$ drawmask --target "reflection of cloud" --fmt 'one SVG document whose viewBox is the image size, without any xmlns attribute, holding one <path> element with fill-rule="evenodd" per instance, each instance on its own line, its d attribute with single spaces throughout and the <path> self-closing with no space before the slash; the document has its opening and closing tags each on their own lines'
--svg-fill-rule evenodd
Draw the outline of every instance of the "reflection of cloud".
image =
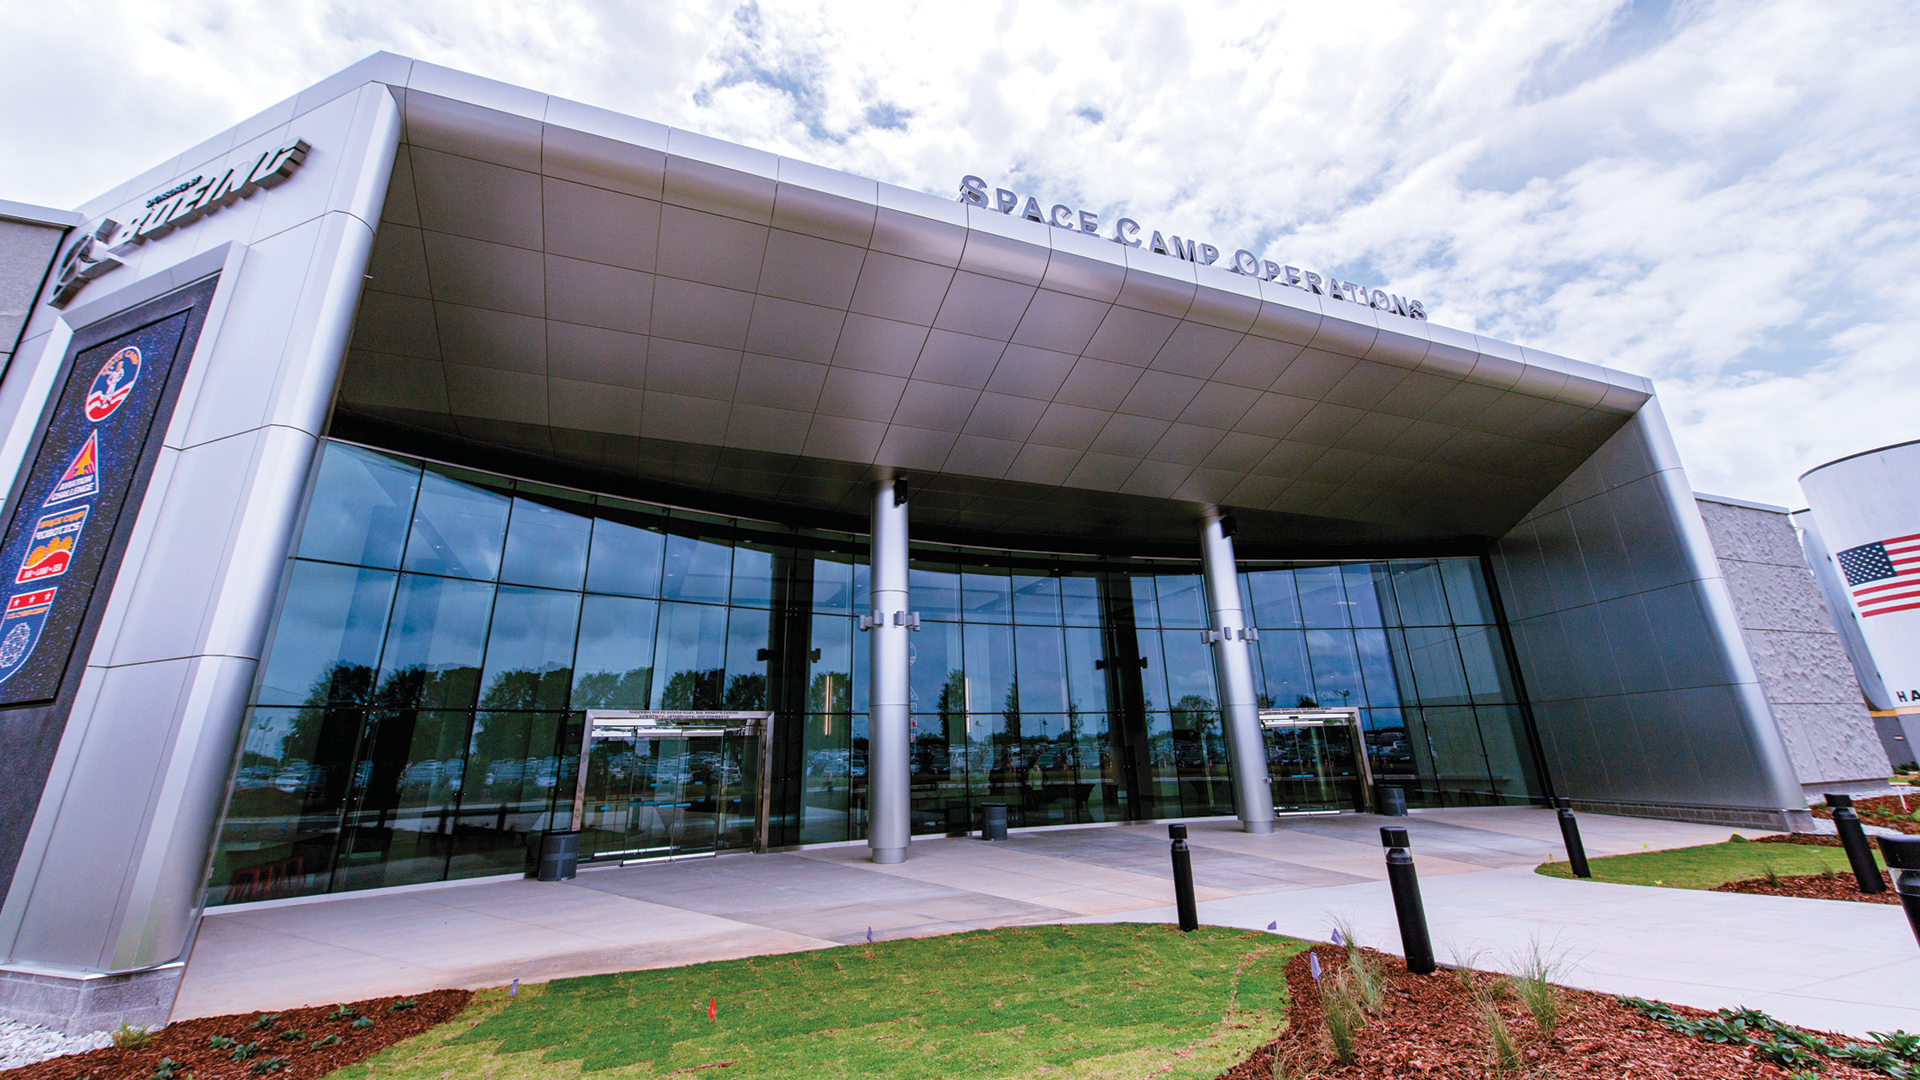
<svg viewBox="0 0 1920 1080">
<path fill-rule="evenodd" d="M 1798 501 L 1792 475 L 1833 455 L 1916 435 L 1901 346 L 1920 314 L 1915 287 L 1915 12 L 1912 5 L 1586 2 L 1528 7 L 1406 4 L 1355 12 L 1335 6 L 1008 3 L 846 8 L 720 0 L 665 6 L 454 4 L 441 0 L 344 0 L 321 7 L 236 8 L 195 0 L 162 7 L 102 1 L 16 10 L 0 50 L 0 87 L 27 106 L 0 118 L 5 145 L 42 150 L 0 157 L 0 188 L 7 196 L 68 206 L 380 47 L 943 194 L 963 172 L 1054 201 L 1333 273 L 1425 299 L 1440 321 L 1656 376 L 1697 486 L 1777 503 Z M 74 77 L 71 56 L 115 56 L 110 76 Z"/>
</svg>

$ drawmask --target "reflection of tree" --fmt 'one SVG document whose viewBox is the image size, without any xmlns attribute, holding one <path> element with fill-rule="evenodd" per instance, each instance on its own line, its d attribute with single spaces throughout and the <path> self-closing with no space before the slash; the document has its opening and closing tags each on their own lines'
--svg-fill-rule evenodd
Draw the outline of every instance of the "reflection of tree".
<svg viewBox="0 0 1920 1080">
<path fill-rule="evenodd" d="M 671 674 L 661 696 L 660 708 L 667 710 L 714 710 L 720 708 L 724 670 L 716 668 L 702 671 L 684 670 Z"/>
<path fill-rule="evenodd" d="M 645 708 L 649 705 L 652 676 L 652 667 L 641 667 L 622 672 L 598 671 L 584 674 L 579 677 L 572 691 L 572 707 L 576 709 L 597 708 Z"/>
<path fill-rule="evenodd" d="M 851 714 L 851 678 L 847 672 L 828 671 L 814 674 L 810 682 L 808 692 L 808 711 L 815 714 L 824 713 L 842 715 Z"/>
<path fill-rule="evenodd" d="M 480 707 L 484 709 L 519 710 L 550 709 L 563 711 L 567 706 L 572 673 L 570 668 L 556 668 L 545 671 L 512 670 L 499 673 L 488 686 L 480 701 Z"/>
<path fill-rule="evenodd" d="M 763 673 L 748 673 L 733 676 L 728 682 L 725 695 L 725 708 L 729 710 L 748 711 L 757 711 L 765 708 L 767 679 Z"/>
</svg>

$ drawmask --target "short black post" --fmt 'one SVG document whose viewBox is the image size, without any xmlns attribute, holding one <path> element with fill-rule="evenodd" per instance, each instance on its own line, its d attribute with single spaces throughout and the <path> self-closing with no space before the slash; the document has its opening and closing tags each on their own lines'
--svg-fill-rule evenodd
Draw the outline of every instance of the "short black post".
<svg viewBox="0 0 1920 1080">
<path fill-rule="evenodd" d="M 1182 824 L 1171 824 L 1169 828 L 1173 873 L 1179 922 L 1182 931 L 1191 932 L 1197 929 L 1199 925 L 1192 876 L 1190 850 L 1187 841 L 1187 827 Z"/>
<path fill-rule="evenodd" d="M 1381 827 L 1382 844 L 1387 848 L 1386 862 L 1408 970 L 1415 974 L 1428 974 L 1437 969 L 1414 864 L 1410 852 L 1410 842 L 1405 827 Z"/>
<path fill-rule="evenodd" d="M 1831 811 L 1836 830 L 1845 850 L 1859 890 L 1864 894 L 1884 893 L 1886 885 L 1849 795 L 1839 794 L 1825 794 L 1825 801 Z"/>
<path fill-rule="evenodd" d="M 1896 837 L 1883 835 L 1876 838 L 1882 854 L 1888 867 L 1897 873 L 1895 888 L 1917 942 L 1920 943 L 1920 836 L 1904 836 Z"/>
<path fill-rule="evenodd" d="M 1576 820 L 1572 810 L 1570 798 L 1556 798 L 1554 802 L 1569 862 L 1574 876 L 1580 878 L 1590 878 L 1591 874 Z"/>
</svg>

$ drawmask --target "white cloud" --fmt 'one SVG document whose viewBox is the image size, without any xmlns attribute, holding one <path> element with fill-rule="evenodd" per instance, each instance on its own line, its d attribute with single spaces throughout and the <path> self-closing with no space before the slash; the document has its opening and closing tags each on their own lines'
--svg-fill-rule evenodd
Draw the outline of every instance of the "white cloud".
<svg viewBox="0 0 1920 1080">
<path fill-rule="evenodd" d="M 0 93 L 25 106 L 0 117 L 0 196 L 68 206 L 380 47 L 943 194 L 966 172 L 1032 194 L 1263 254 L 1426 298 L 1439 320 L 1655 377 L 1697 488 L 1797 505 L 1796 473 L 1837 455 L 1920 435 L 1911 370 L 1920 315 L 1915 238 L 1920 22 L 1914 4 L 1619 2 L 1330 5 L 1015 2 L 867 4 L 521 4 L 375 0 L 273 6 L 194 0 L 163 6 L 100 0 L 10 10 L 0 42 Z"/>
</svg>

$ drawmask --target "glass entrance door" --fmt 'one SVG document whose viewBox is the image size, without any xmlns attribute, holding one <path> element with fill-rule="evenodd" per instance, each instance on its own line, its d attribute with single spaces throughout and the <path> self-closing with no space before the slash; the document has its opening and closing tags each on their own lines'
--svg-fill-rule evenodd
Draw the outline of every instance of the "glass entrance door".
<svg viewBox="0 0 1920 1080">
<path fill-rule="evenodd" d="M 637 737 L 596 739 L 587 756 L 580 855 L 585 859 L 639 859 L 717 854 L 727 774 L 739 775 L 737 754 L 729 755 L 725 736 L 690 737 Z"/>
<path fill-rule="evenodd" d="M 761 845 L 766 792 L 759 765 L 771 715 L 738 713 L 619 713 L 590 711 L 576 792 L 574 826 L 581 831 L 580 858 L 590 861 L 623 861 L 714 856 L 723 850 L 753 849 Z"/>
<path fill-rule="evenodd" d="M 1345 810 L 1363 811 L 1370 808 L 1371 785 L 1366 760 L 1359 748 L 1357 717 L 1349 712 L 1263 713 L 1261 718 L 1267 767 L 1276 813 L 1333 813 Z"/>
</svg>

